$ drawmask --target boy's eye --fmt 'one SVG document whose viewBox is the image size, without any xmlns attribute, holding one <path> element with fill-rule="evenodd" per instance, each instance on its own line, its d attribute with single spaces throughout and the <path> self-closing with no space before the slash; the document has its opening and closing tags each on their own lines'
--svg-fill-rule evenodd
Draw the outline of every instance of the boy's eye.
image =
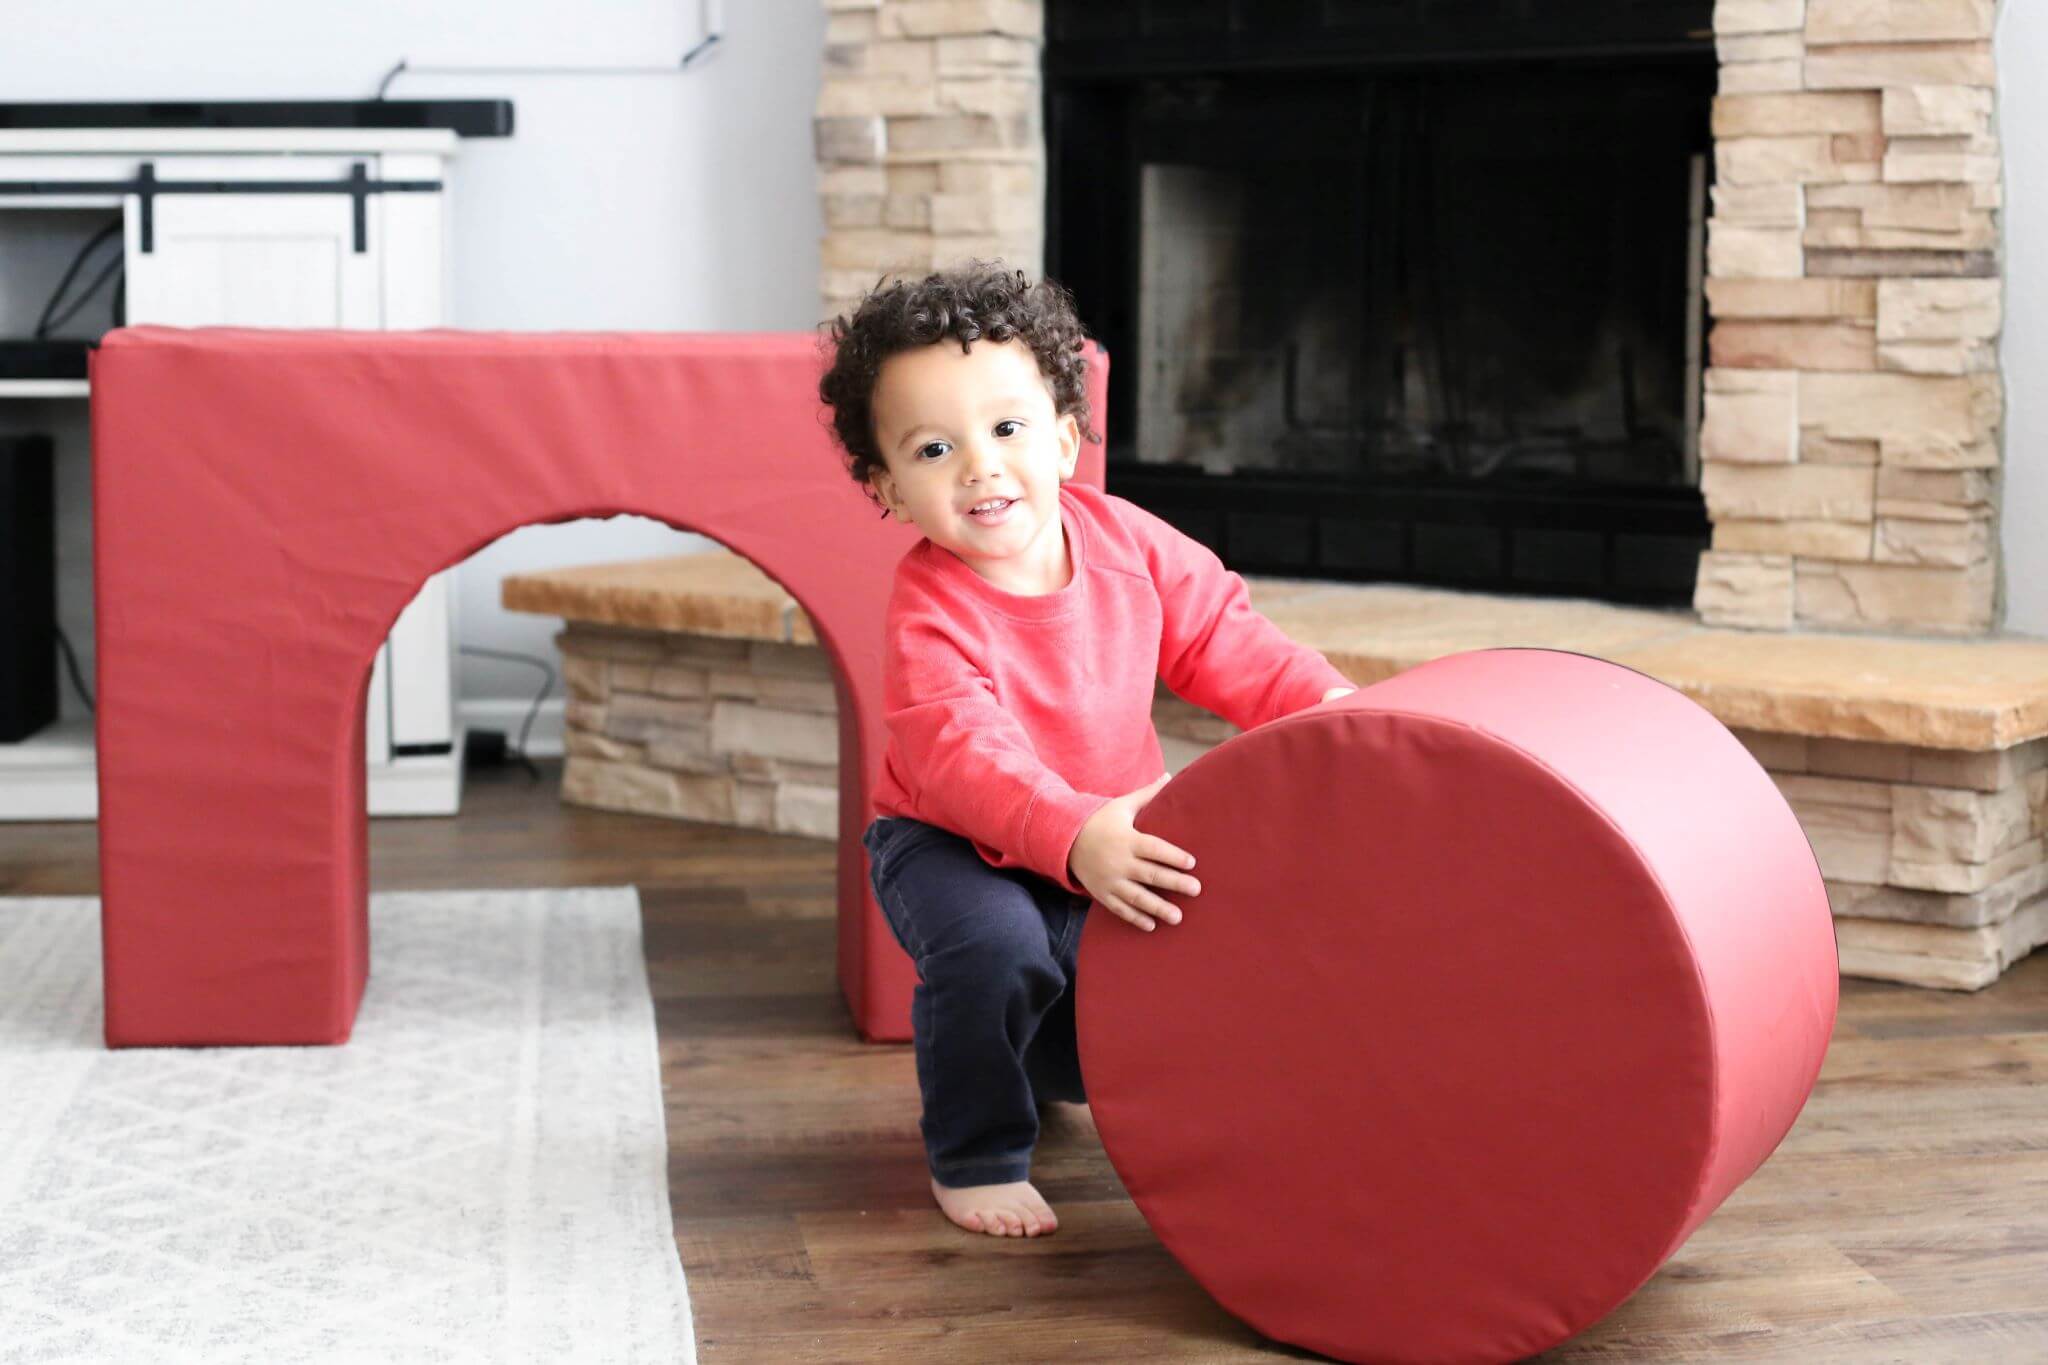
<svg viewBox="0 0 2048 1365">
<path fill-rule="evenodd" d="M 920 448 L 917 453 L 919 457 L 930 457 L 935 458 L 949 448 L 945 442 L 933 441 Z"/>
<path fill-rule="evenodd" d="M 1012 419 L 1007 419 L 995 425 L 994 431 L 999 437 L 1014 433 L 1006 432 L 1004 428 L 1021 429 L 1022 423 Z"/>
</svg>

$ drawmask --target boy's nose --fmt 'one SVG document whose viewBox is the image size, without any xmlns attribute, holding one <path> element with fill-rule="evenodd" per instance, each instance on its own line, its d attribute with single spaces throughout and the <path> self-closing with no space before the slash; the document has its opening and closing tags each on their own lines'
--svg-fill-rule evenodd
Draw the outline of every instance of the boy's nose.
<svg viewBox="0 0 2048 1365">
<path fill-rule="evenodd" d="M 1000 453 L 992 445 L 977 443 L 970 449 L 966 465 L 969 483 L 992 476 L 1001 468 Z"/>
</svg>

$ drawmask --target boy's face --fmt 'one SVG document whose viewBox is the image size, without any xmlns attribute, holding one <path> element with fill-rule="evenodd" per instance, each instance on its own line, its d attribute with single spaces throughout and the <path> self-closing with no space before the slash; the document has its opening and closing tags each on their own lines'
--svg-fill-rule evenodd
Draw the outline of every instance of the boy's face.
<svg viewBox="0 0 2048 1365">
<path fill-rule="evenodd" d="M 890 356 L 880 370 L 873 401 L 876 438 L 887 465 L 870 479 L 884 505 L 999 587 L 1028 594 L 1055 590 L 1065 584 L 1065 539 L 1059 512 L 1058 489 L 1076 470 L 1080 437 L 1075 417 L 1059 414 L 1030 347 L 1017 340 L 999 343 L 983 339 L 963 351 L 957 341 L 945 340 Z M 992 514 L 976 514 L 973 509 L 1001 498 L 1011 505 Z"/>
</svg>

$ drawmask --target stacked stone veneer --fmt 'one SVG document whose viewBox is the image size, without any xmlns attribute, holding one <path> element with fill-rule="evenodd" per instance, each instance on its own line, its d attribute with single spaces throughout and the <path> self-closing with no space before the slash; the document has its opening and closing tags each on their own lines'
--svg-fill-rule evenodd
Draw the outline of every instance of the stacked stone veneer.
<svg viewBox="0 0 2048 1365">
<path fill-rule="evenodd" d="M 2048 936 L 2048 737 L 1997 751 L 1977 752 L 1739 730 L 1735 733 L 1774 778 L 1812 842 L 1834 912 L 1845 973 L 1950 988 L 1981 988 Z M 837 702 L 829 665 L 820 647 L 573 623 L 558 636 L 570 692 L 563 798 L 580 805 L 830 839 L 837 837 Z M 1237 729 L 1160 688 L 1153 714 L 1169 769 L 1175 772 Z"/>
<path fill-rule="evenodd" d="M 1756 732 L 1735 732 L 1778 783 L 1814 849 L 1829 893 L 1845 974 L 1970 989 L 1994 982 L 2005 967 L 2048 938 L 2048 738 L 1995 752 L 1971 752 Z"/>
<path fill-rule="evenodd" d="M 817 646 L 574 624 L 556 635 L 566 682 L 564 799 L 575 804 L 836 840 L 838 799 L 837 696 L 830 663 Z"/>
<path fill-rule="evenodd" d="M 1722 80 L 1714 107 L 1715 177 L 1708 231 L 1709 354 L 1701 429 L 1702 483 L 1714 534 L 1700 565 L 1694 605 L 1705 623 L 1746 627 L 1983 633 L 1998 624 L 2000 153 L 1994 125 L 1993 0 L 1720 0 L 1714 11 Z M 821 286 L 825 317 L 842 313 L 882 277 L 920 272 L 970 256 L 998 256 L 1036 273 L 1043 258 L 1042 7 L 1038 0 L 826 0 L 829 26 L 815 130 L 825 228 Z"/>
<path fill-rule="evenodd" d="M 825 231 L 821 262 L 824 317 L 844 313 L 884 275 L 914 275 L 970 257 L 999 258 L 1036 276 L 1042 270 L 1045 196 L 1040 59 L 1044 17 L 1039 0 L 826 0 L 829 21 L 814 131 Z"/>
<path fill-rule="evenodd" d="M 1719 0 L 1714 20 L 1722 67 L 1713 113 L 1715 168 L 1706 286 L 1712 325 L 1701 437 L 1702 485 L 1714 529 L 1700 568 L 1694 605 L 1708 624 L 1976 633 L 1997 625 L 2001 399 L 1996 340 L 2000 330 L 2000 150 L 1994 122 L 1993 0 Z"/>
</svg>

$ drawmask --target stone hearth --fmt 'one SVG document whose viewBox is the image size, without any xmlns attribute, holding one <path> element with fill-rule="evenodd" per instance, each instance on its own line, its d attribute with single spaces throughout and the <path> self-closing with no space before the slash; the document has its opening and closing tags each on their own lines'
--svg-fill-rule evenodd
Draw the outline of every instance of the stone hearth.
<svg viewBox="0 0 2048 1365">
<path fill-rule="evenodd" d="M 1775 780 L 1811 841 L 1830 897 L 1845 974 L 1975 990 L 2048 938 L 2048 642 L 1896 640 L 1756 632 L 1702 625 L 1687 613 L 1389 587 L 1247 579 L 1256 608 L 1363 686 L 1445 654 L 1510 644 L 1565 649 L 1625 664 L 1676 688 L 1720 718 Z M 564 798 L 577 804 L 830 838 L 837 834 L 837 713 L 832 671 L 800 606 L 741 557 L 719 551 L 628 564 L 585 566 L 506 579 L 505 607 L 565 618 L 559 643 L 570 689 Z M 1236 732 L 1234 727 L 1160 689 L 1153 715 L 1172 772 Z"/>
</svg>

